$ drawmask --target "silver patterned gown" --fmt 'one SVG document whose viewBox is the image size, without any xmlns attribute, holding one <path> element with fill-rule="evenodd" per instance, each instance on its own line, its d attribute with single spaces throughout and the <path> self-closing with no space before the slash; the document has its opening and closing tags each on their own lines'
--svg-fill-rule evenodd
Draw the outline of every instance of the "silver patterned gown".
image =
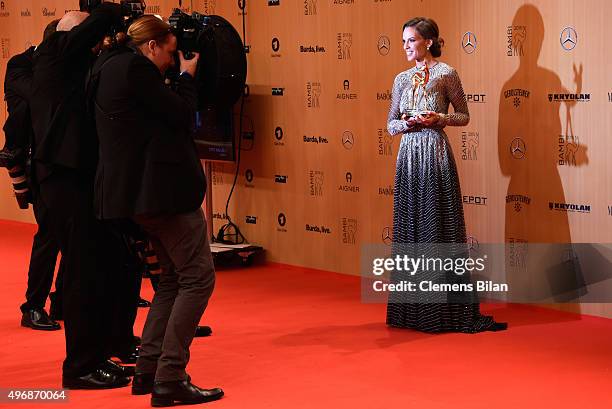
<svg viewBox="0 0 612 409">
<path fill-rule="evenodd" d="M 411 78 L 416 71 L 415 67 L 401 73 L 395 78 L 388 121 L 388 130 L 391 135 L 403 134 L 397 158 L 394 195 L 393 243 L 466 243 L 466 234 L 461 193 L 456 165 L 447 136 L 443 130 L 444 126 L 465 126 L 469 121 L 469 113 L 465 96 L 460 79 L 455 69 L 446 64 L 439 62 L 431 68 L 427 86 L 426 109 L 447 115 L 444 121 L 429 128 L 418 126 L 409 128 L 404 120 L 400 119 L 401 113 L 412 107 L 412 89 Z M 402 299 L 402 294 L 390 293 L 387 311 L 387 324 L 391 326 L 410 328 L 428 332 L 456 331 L 461 332 L 477 332 L 486 330 L 495 323 L 492 318 L 481 315 L 478 302 L 440 303 Z M 453 104 L 454 112 L 448 115 L 449 104 Z M 399 279 L 392 276 L 391 281 Z"/>
</svg>

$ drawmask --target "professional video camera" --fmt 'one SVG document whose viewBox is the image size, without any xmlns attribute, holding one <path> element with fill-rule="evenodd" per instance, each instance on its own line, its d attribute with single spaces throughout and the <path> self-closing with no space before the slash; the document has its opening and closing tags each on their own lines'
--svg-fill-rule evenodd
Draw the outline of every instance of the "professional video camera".
<svg viewBox="0 0 612 409">
<path fill-rule="evenodd" d="M 214 106 L 218 108 L 225 108 L 232 107 L 238 100 L 243 93 L 246 80 L 247 66 L 246 55 L 242 41 L 238 33 L 230 23 L 222 17 L 214 15 L 204 15 L 194 12 L 190 15 L 184 13 L 176 7 L 169 18 L 169 22 L 178 41 L 178 47 L 189 59 L 189 54 L 196 52 L 200 53 L 200 58 L 196 74 L 196 81 L 198 82 L 199 108 Z"/>
</svg>

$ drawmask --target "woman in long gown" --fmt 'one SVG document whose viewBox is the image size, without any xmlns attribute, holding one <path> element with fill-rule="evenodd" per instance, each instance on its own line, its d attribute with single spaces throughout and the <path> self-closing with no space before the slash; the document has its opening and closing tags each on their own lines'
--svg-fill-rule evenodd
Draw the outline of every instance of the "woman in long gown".
<svg viewBox="0 0 612 409">
<path fill-rule="evenodd" d="M 421 243 L 466 243 L 466 233 L 457 168 L 447 136 L 443 130 L 445 126 L 464 126 L 470 121 L 466 99 L 459 76 L 454 68 L 435 59 L 440 56 L 443 43 L 436 23 L 431 19 L 419 17 L 410 20 L 403 27 L 403 45 L 409 62 L 414 62 L 415 66 L 397 75 L 393 86 L 391 106 L 388 118 L 388 130 L 391 135 L 403 134 L 397 158 L 394 197 L 394 214 L 393 237 L 394 245 Z M 497 323 L 490 317 L 481 315 L 479 305 L 474 294 L 467 294 L 463 302 L 455 297 L 453 302 L 435 302 L 423 293 L 417 301 L 403 294 L 390 293 L 387 312 L 387 324 L 395 327 L 410 328 L 427 332 L 441 332 L 450 331 L 471 333 L 489 330 L 506 330 L 506 323 Z M 407 114 L 416 107 L 421 107 L 420 113 L 414 116 Z M 451 103 L 455 111 L 449 114 L 448 109 Z M 464 275 L 461 279 L 469 281 L 469 275 Z M 391 276 L 393 282 L 399 278 Z"/>
</svg>

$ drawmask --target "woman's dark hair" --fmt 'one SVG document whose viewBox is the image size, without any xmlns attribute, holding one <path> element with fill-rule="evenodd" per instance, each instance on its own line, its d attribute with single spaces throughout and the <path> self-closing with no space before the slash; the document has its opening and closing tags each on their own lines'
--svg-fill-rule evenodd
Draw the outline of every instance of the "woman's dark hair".
<svg viewBox="0 0 612 409">
<path fill-rule="evenodd" d="M 406 22 L 403 26 L 402 32 L 408 27 L 414 28 L 424 39 L 434 41 L 429 49 L 429 50 L 433 57 L 440 57 L 442 53 L 441 50 L 444 44 L 444 40 L 439 37 L 439 31 L 437 23 L 433 20 L 425 17 L 415 17 Z"/>
</svg>

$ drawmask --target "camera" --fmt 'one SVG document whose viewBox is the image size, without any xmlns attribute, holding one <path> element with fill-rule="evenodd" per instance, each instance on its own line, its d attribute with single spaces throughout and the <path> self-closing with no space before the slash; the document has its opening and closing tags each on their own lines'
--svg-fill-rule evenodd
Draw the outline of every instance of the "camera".
<svg viewBox="0 0 612 409">
<path fill-rule="evenodd" d="M 121 0 L 120 3 L 124 20 L 122 26 L 113 28 L 113 32 L 126 32 L 130 24 L 136 19 L 144 15 L 146 7 L 144 0 Z M 80 10 L 85 11 L 89 13 L 104 2 L 103 0 L 80 0 Z"/>
<path fill-rule="evenodd" d="M 198 84 L 198 105 L 200 109 L 212 106 L 223 109 L 232 107 L 238 100 L 244 91 L 247 67 L 246 54 L 239 34 L 229 22 L 220 16 L 212 15 L 204 15 L 194 12 L 190 16 L 176 7 L 169 19 L 169 23 L 177 39 L 178 47 L 188 59 L 191 53 L 198 52 L 200 56 L 195 78 Z"/>
</svg>

